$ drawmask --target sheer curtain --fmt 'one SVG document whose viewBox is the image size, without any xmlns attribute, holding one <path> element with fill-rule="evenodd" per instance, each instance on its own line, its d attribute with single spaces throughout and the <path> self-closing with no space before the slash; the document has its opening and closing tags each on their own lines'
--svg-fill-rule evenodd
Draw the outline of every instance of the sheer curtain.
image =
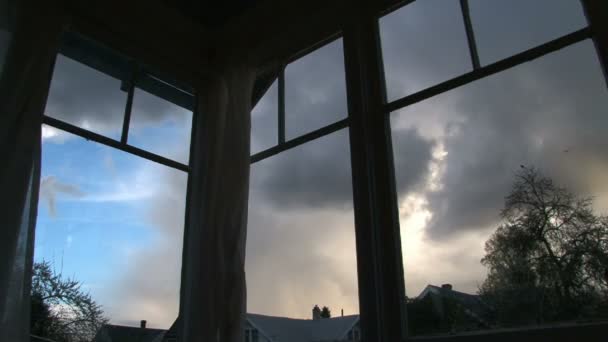
<svg viewBox="0 0 608 342">
<path fill-rule="evenodd" d="M 256 74 L 254 69 L 243 65 L 227 67 L 220 74 L 205 81 L 198 91 L 198 103 L 192 159 L 192 178 L 186 232 L 186 239 L 183 265 L 182 298 L 180 310 L 181 322 L 181 341 L 204 341 L 243 342 L 243 327 L 246 313 L 245 252 L 249 183 L 250 151 L 250 120 L 252 89 Z"/>
<path fill-rule="evenodd" d="M 2 158 L 0 170 L 0 217 L 2 222 L 0 228 L 0 341 L 29 341 L 29 301 L 34 235 L 38 197 L 42 115 L 50 82 L 51 70 L 63 21 L 51 4 L 35 1 L 20 1 L 17 9 L 14 1 L 0 0 L 0 61 L 2 65 L 0 69 L 0 158 Z"/>
</svg>

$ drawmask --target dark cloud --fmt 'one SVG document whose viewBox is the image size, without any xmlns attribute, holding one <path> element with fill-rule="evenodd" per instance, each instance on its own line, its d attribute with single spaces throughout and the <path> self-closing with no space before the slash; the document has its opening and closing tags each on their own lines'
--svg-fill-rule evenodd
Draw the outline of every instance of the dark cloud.
<svg viewBox="0 0 608 342">
<path fill-rule="evenodd" d="M 148 125 L 153 124 L 165 119 L 170 119 L 176 121 L 183 122 L 191 125 L 192 112 L 171 103 L 167 101 L 140 89 L 136 88 L 134 93 L 134 97 L 132 111 L 131 124 L 130 128 L 136 129 Z M 189 145 L 189 140 L 186 141 Z"/>
<path fill-rule="evenodd" d="M 121 133 L 128 92 L 121 90 L 121 81 L 111 77 L 64 56 L 58 55 L 54 70 L 49 96 L 45 111 L 47 115 L 110 137 L 118 137 Z M 185 120 L 188 116 L 189 112 L 136 88 L 132 112 L 133 118 L 131 122 L 132 128 L 136 129 L 143 125 L 157 122 L 162 119 L 172 117 L 178 120 Z"/>
<path fill-rule="evenodd" d="M 338 209 L 352 205 L 352 182 L 348 131 L 342 130 L 333 134 L 303 145 L 260 162 L 265 171 L 259 179 L 252 179 L 252 191 L 262 192 L 265 199 L 280 208 L 290 207 L 295 208 L 333 208 Z M 399 193 L 407 192 L 422 184 L 426 177 L 431 159 L 432 142 L 421 137 L 416 129 L 396 130 L 393 135 L 393 142 L 398 148 L 395 158 L 397 184 Z"/>
<path fill-rule="evenodd" d="M 405 194 L 411 191 L 416 191 L 420 189 L 428 179 L 432 157 L 432 151 L 435 145 L 435 142 L 427 138 L 422 137 L 417 129 L 409 128 L 405 129 L 393 129 L 392 136 L 394 159 L 395 175 L 397 186 L 397 190 L 399 194 Z"/>
<path fill-rule="evenodd" d="M 388 97 L 391 100 L 407 95 L 468 71 L 472 69 L 466 44 L 466 36 L 461 17 L 458 1 L 427 0 L 414 2 L 380 19 L 381 38 Z"/>
<path fill-rule="evenodd" d="M 259 197 L 259 193 L 253 192 L 250 201 L 246 266 L 248 290 L 248 311 L 252 312 L 293 317 L 310 318 L 310 311 L 315 304 L 327 305 L 336 311 L 343 307 L 347 313 L 358 313 L 355 240 L 352 205 L 339 212 L 334 209 L 313 209 L 302 207 L 278 210 Z M 257 165 L 252 171 L 254 177 L 266 171 L 262 165 Z"/>
<path fill-rule="evenodd" d="M 339 39 L 303 57 L 288 65 L 285 71 L 285 89 L 286 131 L 287 139 L 296 137 L 327 125 L 347 117 L 346 93 L 342 39 Z"/>
<path fill-rule="evenodd" d="M 608 142 L 603 133 L 608 122 L 605 113 L 608 103 L 600 71 L 593 55 L 594 51 L 591 42 L 584 42 L 539 60 L 459 89 L 456 96 L 460 99 L 453 109 L 453 113 L 462 117 L 460 122 L 452 125 L 452 133 L 445 138 L 445 148 L 448 154 L 443 161 L 442 190 L 429 194 L 429 208 L 434 214 L 428 230 L 430 236 L 440 239 L 448 238 L 458 232 L 474 229 L 484 229 L 498 221 L 498 213 L 508 192 L 515 173 L 521 164 L 540 168 L 544 173 L 577 192 L 588 195 L 590 190 L 588 168 L 581 161 L 603 161 L 605 168 L 608 163 L 608 155 L 605 151 Z M 444 122 L 449 122 L 449 112 Z"/>
<path fill-rule="evenodd" d="M 81 64 L 62 55 L 58 55 L 55 66 L 45 114 L 78 126 L 90 129 L 97 133 L 120 132 L 122 125 L 127 94 L 120 89 L 120 81 Z"/>
<path fill-rule="evenodd" d="M 260 162 L 267 171 L 259 180 L 252 183 L 252 191 L 262 191 L 266 199 L 279 207 L 341 208 L 352 204 L 352 192 L 348 133 L 346 129 L 341 131 L 308 143 Z M 288 66 L 286 72 L 286 120 L 287 132 L 293 136 L 306 133 L 339 120 L 347 115 L 342 44 L 341 39 L 317 50 Z M 432 141 L 422 138 L 415 129 L 396 130 L 392 139 L 400 148 L 394 159 L 399 171 L 399 190 L 404 191 L 409 190 L 424 179 L 431 157 Z M 266 109 L 264 119 L 260 116 L 260 110 L 254 110 L 253 117 L 252 140 L 254 145 L 276 132 L 276 123 L 264 127 L 261 122 L 270 123 L 272 115 L 276 115 L 273 106 L 276 102 L 276 92 L 270 91 L 258 105 Z"/>
<path fill-rule="evenodd" d="M 257 163 L 254 167 L 264 169 L 264 173 L 258 178 L 252 178 L 252 191 L 259 191 L 263 193 L 264 199 L 279 207 L 342 208 L 352 204 L 352 193 L 348 131 L 342 130 L 333 134 L 295 148 Z"/>
<path fill-rule="evenodd" d="M 471 16 L 476 38 L 480 59 L 483 64 L 491 63 L 514 54 L 543 43 L 584 27 L 586 23 L 580 1 L 564 0 L 511 0 L 507 1 L 499 0 L 469 0 Z"/>
</svg>

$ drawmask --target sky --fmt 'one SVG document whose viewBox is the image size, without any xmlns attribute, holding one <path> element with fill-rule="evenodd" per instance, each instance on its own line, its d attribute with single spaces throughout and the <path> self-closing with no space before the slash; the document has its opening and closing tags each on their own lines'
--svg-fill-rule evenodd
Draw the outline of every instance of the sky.
<svg viewBox="0 0 608 342">
<path fill-rule="evenodd" d="M 539 59 L 448 92 L 390 114 L 399 207 L 406 292 L 409 297 L 415 296 L 428 284 L 453 283 L 454 289 L 474 294 L 486 275 L 480 260 L 484 254 L 484 243 L 500 222 L 498 215 L 520 164 L 535 167 L 581 196 L 593 196 L 597 214 L 608 213 L 608 140 L 607 91 L 591 41 L 584 41 Z M 82 281 L 114 323 L 135 325 L 144 318 L 151 327 L 169 327 L 177 314 L 186 177 L 185 173 L 44 126 L 41 197 L 36 238 L 36 260 L 51 260 L 57 269 Z M 334 314 L 358 314 L 355 241 L 348 130 L 344 129 L 251 165 L 248 235 L 246 265 L 249 312 L 310 319 L 313 305 L 328 305 Z M 397 99 L 472 70 L 457 0 L 430 0 L 414 2 L 379 20 L 389 100 Z M 469 2 L 482 66 L 586 26 L 578 0 L 509 1 L 481 0 Z M 341 39 L 286 66 L 286 136 L 290 139 L 346 117 L 347 109 Z M 120 135 L 126 94 L 120 90 L 120 82 L 65 58 L 59 58 L 45 113 L 115 139 Z M 135 93 L 131 143 L 186 164 L 192 114 L 142 91 Z M 274 145 L 277 139 L 277 92 L 275 83 L 252 111 L 252 154 Z"/>
</svg>

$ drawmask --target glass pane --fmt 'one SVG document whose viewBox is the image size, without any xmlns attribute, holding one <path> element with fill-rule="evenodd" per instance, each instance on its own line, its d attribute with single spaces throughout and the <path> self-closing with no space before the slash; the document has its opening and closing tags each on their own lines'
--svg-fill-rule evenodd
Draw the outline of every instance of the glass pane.
<svg viewBox="0 0 608 342">
<path fill-rule="evenodd" d="M 470 0 L 471 19 L 475 33 L 481 64 L 488 64 L 510 56 L 587 26 L 580 0 L 537 0 L 533 1 L 523 0 Z"/>
<path fill-rule="evenodd" d="M 278 99 L 277 95 L 278 87 L 277 81 L 275 81 L 256 105 L 251 112 L 251 155 L 276 145 L 278 141 Z"/>
<path fill-rule="evenodd" d="M 608 126 L 608 95 L 592 42 L 585 41 L 534 61 L 440 95 L 392 114 L 392 128 L 399 199 L 402 243 L 409 322 L 412 334 L 419 335 L 541 324 L 552 324 L 556 322 L 606 318 L 608 284 L 602 273 L 607 264 L 594 262 L 608 255 L 608 226 L 593 219 L 608 214 L 608 137 L 605 133 Z M 569 195 L 592 198 L 591 203 L 577 202 Z M 549 256 L 552 252 L 562 261 L 557 262 Z M 572 213 L 581 213 L 576 219 L 569 218 Z M 555 284 L 559 284 L 562 294 L 555 290 Z M 581 257 L 569 258 L 572 252 Z M 594 238 L 585 237 L 592 231 Z"/>
<path fill-rule="evenodd" d="M 320 128 L 340 120 L 347 116 L 347 108 L 342 39 L 339 39 L 303 57 L 288 65 L 285 72 L 286 139 L 290 139 Z"/>
<path fill-rule="evenodd" d="M 187 165 L 189 160 L 190 143 L 192 120 L 192 112 L 163 99 L 138 88 L 135 88 L 132 106 L 130 126 L 129 131 L 128 144 L 177 161 Z"/>
<path fill-rule="evenodd" d="M 388 100 L 394 100 L 442 82 L 471 70 L 471 63 L 461 11 L 457 0 L 426 0 L 414 2 L 380 19 L 380 31 Z"/>
<path fill-rule="evenodd" d="M 269 340 L 268 334 L 277 336 L 272 340 L 289 341 L 298 339 L 285 333 L 320 334 L 312 340 L 332 341 L 342 337 L 333 335 L 338 332 L 323 331 L 324 318 L 311 321 L 313 306 L 318 304 L 320 316 L 322 307 L 327 306 L 331 312 L 331 323 L 352 327 L 358 319 L 358 308 L 356 260 L 348 131 L 342 130 L 333 134 L 308 143 L 252 165 L 249 211 L 246 269 L 248 289 L 248 317 L 259 330 L 261 340 Z M 289 324 L 290 329 L 277 330 L 281 324 Z"/>
<path fill-rule="evenodd" d="M 87 130 L 119 140 L 122 129 L 127 93 L 121 90 L 121 81 L 75 61 L 62 55 L 58 55 L 55 66 L 45 111 L 45 115 L 58 119 Z"/>
<path fill-rule="evenodd" d="M 187 174 L 63 132 L 63 134 L 43 139 L 41 185 L 35 244 L 35 264 L 48 263 L 50 269 L 64 280 L 73 279 L 80 284 L 80 293 L 90 293 L 92 300 L 101 306 L 102 316 L 108 318 L 111 324 L 139 326 L 141 320 L 147 320 L 147 328 L 169 328 L 176 318 L 178 313 L 183 232 Z M 49 311 L 40 316 L 42 329 L 52 327 L 44 318 L 50 317 L 64 325 L 84 317 L 80 314 L 65 314 L 72 306 L 65 303 L 44 300 Z M 71 326 L 82 329 L 89 334 L 95 334 L 98 327 L 74 322 Z M 37 332 L 48 338 L 58 337 L 52 331 L 41 329 Z M 70 329 L 59 332 L 73 333 Z M 33 281 L 44 279 L 35 276 Z"/>
</svg>

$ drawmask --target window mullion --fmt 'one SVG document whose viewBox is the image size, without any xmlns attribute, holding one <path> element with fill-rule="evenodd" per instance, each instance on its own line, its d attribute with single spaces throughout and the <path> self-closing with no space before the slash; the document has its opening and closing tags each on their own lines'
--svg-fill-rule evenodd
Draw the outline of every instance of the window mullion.
<svg viewBox="0 0 608 342">
<path fill-rule="evenodd" d="M 278 77 L 278 145 L 284 144 L 286 140 L 285 135 L 285 83 L 285 67 L 281 65 Z"/>
<path fill-rule="evenodd" d="M 137 75 L 137 67 L 134 65 L 132 68 L 131 74 L 127 83 L 127 92 L 128 92 L 126 105 L 125 106 L 125 113 L 124 113 L 122 130 L 121 139 L 121 144 L 126 145 L 128 140 L 129 130 L 132 108 L 134 93 L 135 83 Z"/>
<path fill-rule="evenodd" d="M 471 20 L 469 7 L 468 0 L 460 0 L 460 5 L 461 9 L 466 32 L 469 50 L 473 69 L 480 69 L 480 63 L 473 28 Z"/>
<path fill-rule="evenodd" d="M 586 16 L 592 31 L 593 39 L 598 55 L 599 60 L 604 74 L 605 79 L 608 86 L 608 2 L 604 0 L 581 0 Z"/>
<path fill-rule="evenodd" d="M 394 172 L 390 124 L 388 116 L 384 115 L 383 108 L 386 99 L 379 36 L 378 20 L 371 9 L 373 5 L 371 1 L 359 1 L 353 5 L 344 30 L 344 43 L 348 106 L 350 125 L 350 139 L 357 256 L 357 261 L 362 341 L 398 341 L 406 338 L 405 297 L 397 199 Z"/>
</svg>

